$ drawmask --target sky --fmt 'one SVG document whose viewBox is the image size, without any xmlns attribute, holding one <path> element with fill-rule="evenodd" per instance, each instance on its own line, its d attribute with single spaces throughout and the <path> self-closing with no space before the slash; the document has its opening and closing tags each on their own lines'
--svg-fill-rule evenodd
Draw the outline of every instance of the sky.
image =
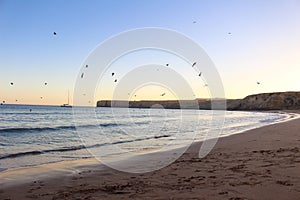
<svg viewBox="0 0 300 200">
<path fill-rule="evenodd" d="M 177 31 L 189 37 L 196 42 L 203 48 L 214 63 L 222 80 L 226 98 L 242 98 L 251 94 L 269 92 L 300 91 L 300 0 L 294 0 L 193 0 L 111 0 L 88 1 L 68 0 L 0 0 L 0 100 L 7 103 L 57 105 L 66 103 L 69 89 L 71 101 L 76 80 L 80 73 L 81 67 L 87 57 L 100 43 L 116 34 L 132 29 L 147 27 L 156 27 L 169 29 Z M 97 93 L 94 100 L 111 98 L 108 91 L 113 90 L 113 85 L 105 84 L 101 87 L 104 93 Z M 203 91 L 203 80 L 191 86 L 196 90 Z M 196 92 L 196 97 L 203 98 L 208 96 L 208 92 Z M 148 86 L 140 89 L 145 92 L 150 90 Z M 155 87 L 159 94 L 165 91 Z M 140 99 L 153 98 L 155 97 L 145 96 Z M 123 76 L 129 70 L 123 69 Z M 166 94 L 165 99 L 172 97 Z M 55 37 L 52 32 L 58 33 Z"/>
</svg>

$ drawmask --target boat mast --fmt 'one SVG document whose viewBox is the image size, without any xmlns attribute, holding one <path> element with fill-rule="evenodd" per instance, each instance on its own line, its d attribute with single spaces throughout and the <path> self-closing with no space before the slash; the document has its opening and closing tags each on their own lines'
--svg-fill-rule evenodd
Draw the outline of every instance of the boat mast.
<svg viewBox="0 0 300 200">
<path fill-rule="evenodd" d="M 69 104 L 69 89 L 68 91 L 68 106 Z"/>
</svg>

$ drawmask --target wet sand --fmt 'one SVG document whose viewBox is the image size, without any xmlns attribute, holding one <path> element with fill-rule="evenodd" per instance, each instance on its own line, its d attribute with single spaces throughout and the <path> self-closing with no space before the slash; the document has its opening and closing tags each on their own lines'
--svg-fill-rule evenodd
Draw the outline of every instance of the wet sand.
<svg viewBox="0 0 300 200">
<path fill-rule="evenodd" d="M 55 200 L 62 199 L 229 199 L 233 200 L 248 199 L 284 199 L 295 200 L 300 198 L 300 118 L 285 122 L 267 126 L 242 133 L 219 139 L 215 147 L 205 158 L 199 159 L 198 153 L 201 143 L 196 143 L 190 147 L 188 151 L 176 161 L 167 167 L 153 172 L 138 174 L 120 172 L 101 165 L 97 161 L 92 159 L 50 164 L 34 167 L 11 170 L 0 172 L 0 199 L 51 199 Z"/>
</svg>

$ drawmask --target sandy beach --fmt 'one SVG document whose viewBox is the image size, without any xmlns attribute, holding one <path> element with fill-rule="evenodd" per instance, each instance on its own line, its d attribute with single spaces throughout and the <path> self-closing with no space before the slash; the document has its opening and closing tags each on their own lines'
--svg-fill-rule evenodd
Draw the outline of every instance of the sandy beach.
<svg viewBox="0 0 300 200">
<path fill-rule="evenodd" d="M 9 170 L 0 173 L 0 199 L 14 200 L 27 199 L 141 199 L 229 199 L 233 200 L 248 199 L 300 199 L 300 118 L 289 121 L 247 131 L 243 133 L 234 135 L 228 137 L 220 138 L 214 149 L 203 160 L 197 157 L 201 143 L 199 142 L 191 146 L 185 154 L 169 166 L 157 171 L 141 174 L 131 174 L 117 171 L 99 164 L 96 160 L 90 159 L 43 165 L 34 167 Z"/>
<path fill-rule="evenodd" d="M 0 200 L 205 200 L 300 200 L 300 38 L 300 0 L 263 1 L 259 0 L 237 1 L 166 0 L 130 1 L 104 1 L 0 0 L 0 70 Z"/>
</svg>

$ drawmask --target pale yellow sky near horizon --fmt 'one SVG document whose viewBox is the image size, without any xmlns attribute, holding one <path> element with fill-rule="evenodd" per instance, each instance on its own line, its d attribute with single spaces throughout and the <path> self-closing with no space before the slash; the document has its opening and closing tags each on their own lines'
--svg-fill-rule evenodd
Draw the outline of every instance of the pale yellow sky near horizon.
<svg viewBox="0 0 300 200">
<path fill-rule="evenodd" d="M 0 2 L 0 102 L 11 104 L 61 105 L 67 102 L 69 89 L 70 103 L 72 104 L 74 87 L 77 78 L 81 76 L 81 65 L 92 51 L 102 42 L 112 36 L 131 29 L 147 27 L 156 27 L 165 28 L 177 31 L 189 37 L 202 47 L 214 63 L 222 80 L 226 99 L 243 98 L 247 95 L 270 92 L 300 91 L 300 1 L 294 0 L 285 0 L 263 1 L 259 0 L 239 1 L 234 0 L 224 1 L 204 1 L 192 0 L 188 2 L 177 0 L 168 0 L 164 1 L 156 0 L 143 2 L 137 1 L 123 1 L 117 2 L 107 1 L 71 3 L 61 1 L 57 2 L 49 1 L 9 1 L 5 0 Z M 209 98 L 209 87 L 205 87 L 205 73 L 200 80 L 195 71 L 190 71 L 190 68 L 174 58 L 170 61 L 162 56 L 156 62 L 163 65 L 168 62 L 172 62 L 171 67 L 184 77 L 193 89 L 196 98 Z M 96 105 L 97 100 L 110 98 L 116 85 L 110 71 L 99 81 L 101 93 L 96 85 L 95 96 L 89 104 Z M 170 92 L 163 88 L 147 86 L 138 90 L 136 100 L 143 99 L 156 99 L 161 100 L 175 98 Z M 121 66 L 115 66 L 116 76 L 119 80 L 130 70 L 131 64 L 124 59 Z M 88 12 L 82 14 L 83 9 Z M 53 35 L 54 30 L 58 35 Z"/>
</svg>

